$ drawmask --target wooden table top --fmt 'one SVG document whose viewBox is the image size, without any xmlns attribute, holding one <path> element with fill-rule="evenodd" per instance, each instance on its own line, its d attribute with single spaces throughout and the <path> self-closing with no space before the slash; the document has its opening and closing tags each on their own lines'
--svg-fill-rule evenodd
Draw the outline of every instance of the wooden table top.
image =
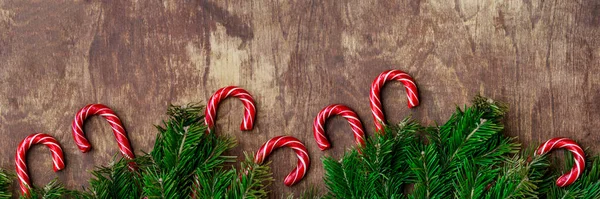
<svg viewBox="0 0 600 199">
<path fill-rule="evenodd" d="M 506 132 L 529 146 L 557 136 L 571 137 L 595 152 L 599 152 L 600 81 L 600 0 L 562 1 L 533 0 L 519 1 L 469 0 L 441 1 L 434 0 L 394 1 L 278 1 L 258 0 L 252 1 L 176 0 L 154 1 L 71 1 L 66 0 L 44 1 L 2 0 L 0 6 L 0 167 L 14 170 L 14 153 L 19 141 L 31 133 L 42 132 L 55 136 L 62 143 L 67 159 L 67 169 L 56 174 L 51 171 L 50 155 L 45 148 L 36 147 L 27 156 L 34 183 L 40 185 L 56 177 L 70 188 L 80 188 L 92 176 L 86 171 L 108 163 L 118 150 L 108 124 L 97 116 L 86 121 L 85 131 L 93 146 L 91 153 L 80 154 L 71 136 L 70 125 L 76 111 L 88 103 L 101 103 L 113 108 L 122 119 L 137 154 L 151 150 L 156 133 L 154 126 L 164 119 L 167 105 L 206 102 L 213 92 L 224 86 L 237 85 L 249 91 L 257 101 L 257 125 L 252 132 L 241 132 L 239 128 L 243 107 L 237 100 L 227 100 L 219 106 L 218 133 L 233 135 L 241 141 L 231 155 L 241 155 L 243 151 L 255 151 L 266 139 L 279 135 L 293 135 L 307 144 L 313 163 L 305 179 L 296 186 L 286 188 L 281 181 L 295 165 L 296 160 L 291 150 L 278 150 L 271 157 L 275 179 L 272 197 L 277 198 L 292 192 L 298 193 L 311 185 L 323 187 L 323 169 L 320 160 L 323 156 L 341 157 L 346 148 L 354 145 L 349 125 L 339 116 L 328 121 L 326 129 L 334 148 L 324 152 L 319 151 L 312 135 L 312 123 L 319 110 L 332 103 L 346 104 L 357 112 L 371 136 L 375 132 L 368 100 L 370 82 L 385 69 L 400 69 L 412 75 L 419 86 L 421 106 L 408 110 L 402 84 L 391 83 L 383 91 L 384 105 L 389 121 L 396 122 L 409 115 L 425 124 L 443 123 L 458 106 L 466 105 L 474 95 L 481 94 L 510 104 L 510 111 L 506 120 Z"/>
</svg>

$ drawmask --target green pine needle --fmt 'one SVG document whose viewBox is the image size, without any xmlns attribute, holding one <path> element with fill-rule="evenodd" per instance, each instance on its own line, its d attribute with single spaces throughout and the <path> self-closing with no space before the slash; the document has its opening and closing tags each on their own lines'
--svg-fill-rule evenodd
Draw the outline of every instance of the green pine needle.
<svg viewBox="0 0 600 199">
<path fill-rule="evenodd" d="M 15 176 L 14 174 L 2 169 L 0 169 L 0 199 L 7 199 L 12 197 L 11 189 L 11 185 Z"/>
<path fill-rule="evenodd" d="M 85 194 L 80 192 L 66 189 L 63 185 L 59 183 L 57 179 L 54 179 L 41 189 L 39 188 L 34 188 L 30 189 L 30 194 L 28 197 L 21 195 L 20 198 L 36 198 L 51 199 L 74 198 L 84 198 Z"/>
<path fill-rule="evenodd" d="M 90 182 L 90 189 L 88 194 L 89 198 L 141 198 L 142 184 L 142 179 L 140 174 L 138 171 L 134 171 L 130 165 L 135 165 L 133 161 L 122 158 L 120 160 L 112 162 L 110 166 L 102 166 L 91 172 L 94 177 Z"/>
</svg>

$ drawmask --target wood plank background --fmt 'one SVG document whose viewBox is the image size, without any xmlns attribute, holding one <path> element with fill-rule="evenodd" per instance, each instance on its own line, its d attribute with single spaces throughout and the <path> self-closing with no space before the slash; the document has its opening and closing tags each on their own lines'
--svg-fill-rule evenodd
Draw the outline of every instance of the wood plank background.
<svg viewBox="0 0 600 199">
<path fill-rule="evenodd" d="M 42 132 L 54 135 L 61 143 L 67 156 L 67 169 L 56 174 L 51 171 L 50 155 L 45 148 L 37 147 L 30 151 L 28 161 L 35 185 L 40 185 L 56 177 L 70 188 L 81 188 L 91 176 L 85 171 L 108 163 L 117 152 L 117 146 L 107 123 L 97 116 L 88 120 L 84 129 L 94 147 L 89 154 L 80 154 L 70 134 L 70 123 L 76 111 L 88 103 L 103 103 L 113 108 L 122 119 L 137 154 L 151 149 L 156 132 L 153 126 L 164 119 L 167 105 L 201 101 L 205 102 L 215 90 L 228 85 L 238 85 L 252 93 L 257 101 L 257 125 L 251 133 L 238 131 L 243 107 L 237 100 L 228 100 L 220 105 L 217 133 L 233 135 L 242 141 L 232 154 L 256 150 L 267 139 L 277 135 L 293 135 L 306 143 L 313 161 L 308 174 L 302 182 L 290 188 L 283 186 L 282 180 L 297 162 L 290 149 L 279 150 L 271 157 L 275 177 L 273 198 L 303 190 L 312 185 L 323 186 L 321 157 L 328 155 L 338 157 L 353 144 L 349 125 L 341 118 L 330 119 L 326 128 L 335 148 L 324 152 L 319 151 L 312 136 L 312 121 L 320 109 L 331 103 L 343 103 L 357 111 L 371 136 L 374 128 L 368 105 L 369 84 L 380 72 L 390 69 L 407 70 L 416 80 L 420 90 L 421 106 L 408 110 L 402 86 L 398 83 L 387 85 L 383 95 L 388 117 L 393 123 L 408 115 L 427 124 L 443 123 L 454 110 L 454 106 L 466 104 L 476 93 L 509 103 L 511 107 L 506 123 L 507 134 L 516 136 L 529 146 L 556 136 L 569 136 L 595 152 L 600 151 L 598 120 L 600 116 L 600 0 L 515 0 L 497 1 L 493 0 L 327 1 L 291 1 L 269 0 L 240 1 L 224 0 L 146 0 L 140 1 L 0 0 L 0 167 L 14 170 L 13 155 L 19 141 L 31 133 Z"/>
</svg>

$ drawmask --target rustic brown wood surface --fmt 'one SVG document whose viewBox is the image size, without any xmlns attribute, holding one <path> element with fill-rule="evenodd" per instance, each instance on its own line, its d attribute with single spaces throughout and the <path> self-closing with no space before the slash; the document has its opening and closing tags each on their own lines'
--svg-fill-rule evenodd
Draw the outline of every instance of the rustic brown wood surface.
<svg viewBox="0 0 600 199">
<path fill-rule="evenodd" d="M 312 184 L 322 188 L 323 169 L 320 160 L 324 155 L 338 157 L 353 144 L 349 125 L 338 116 L 327 123 L 328 134 L 333 143 L 333 149 L 323 152 L 319 151 L 312 135 L 312 122 L 319 110 L 328 104 L 343 103 L 356 110 L 371 136 L 374 128 L 368 102 L 370 82 L 382 71 L 392 69 L 406 70 L 417 80 L 422 104 L 411 111 L 407 108 L 404 90 L 398 82 L 384 88 L 384 104 L 389 120 L 396 122 L 409 115 L 427 124 L 442 123 L 454 110 L 454 106 L 467 104 L 474 95 L 481 94 L 509 103 L 511 107 L 506 123 L 508 134 L 516 136 L 528 146 L 556 136 L 569 136 L 595 152 L 600 151 L 599 137 L 600 99 L 600 0 L 520 0 L 496 1 L 492 0 L 330 1 L 220 1 L 208 0 L 126 1 L 0 0 L 0 158 L 0 167 L 14 170 L 14 152 L 20 140 L 33 132 L 43 132 L 56 136 L 66 152 L 67 168 L 59 173 L 52 173 L 49 151 L 39 146 L 30 151 L 28 159 L 34 183 L 40 185 L 56 177 L 70 188 L 81 188 L 91 176 L 86 171 L 107 163 L 119 152 L 107 122 L 97 116 L 86 121 L 85 131 L 93 146 L 91 153 L 80 154 L 71 136 L 70 125 L 75 112 L 88 103 L 101 103 L 112 107 L 122 119 L 137 154 L 151 150 L 156 133 L 154 126 L 164 119 L 167 105 L 201 101 L 205 102 L 215 90 L 228 85 L 238 85 L 252 93 L 257 101 L 257 125 L 252 132 L 240 132 L 239 127 L 243 108 L 238 100 L 228 100 L 220 105 L 217 133 L 236 136 L 241 141 L 232 154 L 255 150 L 266 140 L 277 135 L 293 135 L 306 143 L 313 161 L 306 178 L 299 184 L 290 188 L 283 186 L 282 179 L 295 166 L 296 159 L 290 149 L 279 150 L 271 157 L 275 179 L 272 197 L 278 198 L 288 193 L 302 191 Z"/>
</svg>

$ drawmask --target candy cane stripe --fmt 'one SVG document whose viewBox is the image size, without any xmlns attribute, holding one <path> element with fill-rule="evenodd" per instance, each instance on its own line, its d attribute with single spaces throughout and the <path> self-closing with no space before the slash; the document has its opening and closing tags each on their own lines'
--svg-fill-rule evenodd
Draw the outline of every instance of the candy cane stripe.
<svg viewBox="0 0 600 199">
<path fill-rule="evenodd" d="M 29 148 L 33 145 L 38 144 L 42 144 L 49 148 L 51 152 L 53 164 L 53 170 L 56 172 L 64 169 L 64 158 L 63 152 L 57 140 L 49 135 L 40 133 L 36 133 L 28 136 L 22 140 L 17 149 L 15 157 L 16 172 L 18 177 L 20 186 L 21 194 L 24 196 L 29 196 L 30 184 L 30 179 L 29 179 L 27 166 L 25 162 L 27 152 Z"/>
<path fill-rule="evenodd" d="M 543 155 L 551 151 L 552 149 L 563 148 L 571 152 L 575 161 L 575 165 L 568 173 L 564 174 L 557 179 L 556 184 L 557 186 L 562 187 L 568 186 L 577 180 L 585 166 L 585 156 L 584 152 L 580 146 L 574 141 L 568 138 L 554 138 L 547 141 L 539 147 L 536 151 L 536 155 Z"/>
<path fill-rule="evenodd" d="M 223 100 L 229 97 L 235 97 L 241 100 L 244 106 L 244 116 L 242 120 L 242 124 L 240 125 L 240 129 L 245 131 L 253 128 L 254 124 L 254 120 L 256 112 L 255 102 L 251 95 L 245 90 L 241 88 L 233 86 L 229 86 L 220 89 L 215 92 L 210 98 L 206 108 L 205 115 L 205 123 L 207 126 L 207 133 L 210 133 L 215 127 L 215 123 L 217 111 L 218 104 Z"/>
<path fill-rule="evenodd" d="M 296 154 L 298 161 L 296 168 L 289 173 L 284 180 L 284 184 L 287 186 L 291 186 L 295 184 L 303 178 L 307 172 L 308 166 L 310 163 L 310 159 L 306 148 L 302 142 L 295 138 L 290 136 L 278 136 L 270 139 L 262 145 L 255 156 L 255 163 L 262 164 L 268 155 L 272 153 L 275 149 L 283 147 L 287 147 L 292 149 Z"/>
<path fill-rule="evenodd" d="M 316 142 L 321 150 L 325 150 L 331 147 L 331 145 L 327 138 L 325 134 L 325 130 L 324 125 L 328 118 L 334 115 L 339 115 L 345 118 L 351 126 L 353 133 L 354 139 L 358 146 L 361 147 L 364 145 L 364 129 L 360 120 L 355 112 L 348 107 L 344 105 L 338 104 L 332 104 L 322 109 L 317 116 L 314 121 L 313 126 L 313 134 Z"/>
<path fill-rule="evenodd" d="M 111 127 L 119 148 L 120 152 L 125 158 L 130 159 L 136 158 L 133 151 L 125 130 L 123 127 L 122 123 L 116 114 L 108 107 L 104 105 L 100 104 L 89 104 L 79 110 L 74 119 L 72 123 L 72 131 L 73 137 L 78 147 L 81 151 L 85 153 L 91 149 L 91 145 L 85 136 L 83 129 L 83 122 L 90 116 L 94 115 L 98 115 L 106 119 Z"/>
<path fill-rule="evenodd" d="M 385 117 L 382 110 L 382 106 L 380 96 L 381 89 L 386 82 L 393 80 L 400 81 L 404 86 L 407 93 L 408 103 L 408 107 L 411 108 L 419 105 L 418 93 L 416 85 L 413 79 L 409 75 L 402 71 L 398 70 L 390 70 L 382 73 L 374 80 L 371 86 L 370 99 L 370 104 L 377 132 L 382 132 L 383 127 L 386 125 L 385 121 Z"/>
</svg>

